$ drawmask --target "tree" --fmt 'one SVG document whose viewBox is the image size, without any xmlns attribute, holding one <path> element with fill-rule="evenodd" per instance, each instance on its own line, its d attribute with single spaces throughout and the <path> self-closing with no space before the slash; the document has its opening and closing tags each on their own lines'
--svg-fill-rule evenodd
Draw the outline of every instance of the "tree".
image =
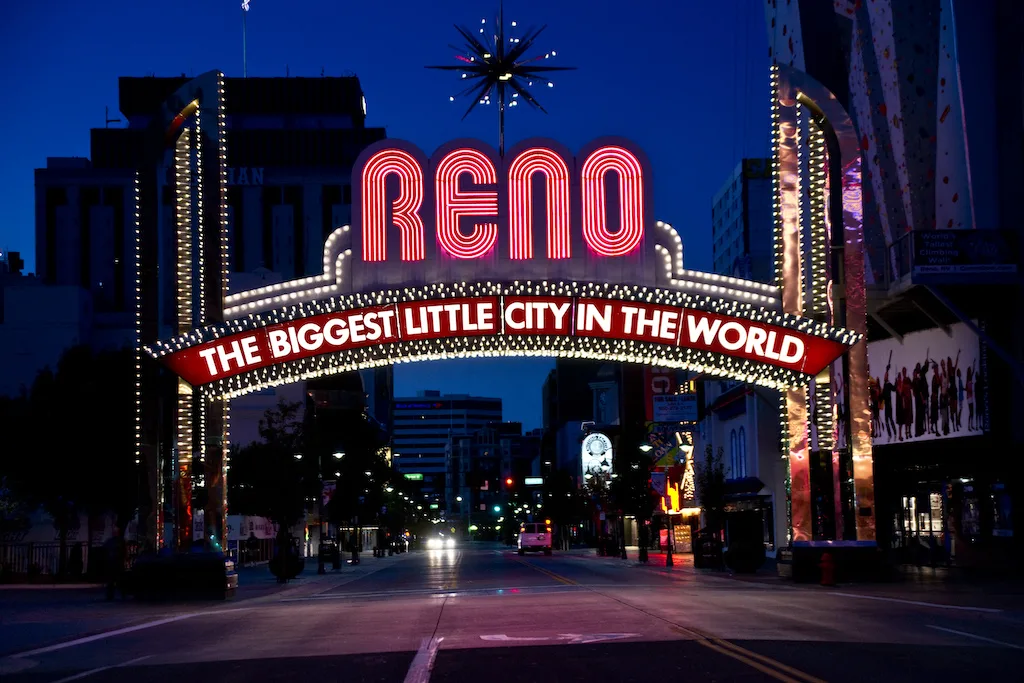
<svg viewBox="0 0 1024 683">
<path fill-rule="evenodd" d="M 386 442 L 379 428 L 364 412 L 340 411 L 335 417 L 334 426 L 337 431 L 337 442 L 320 443 L 319 447 L 328 450 L 340 447 L 345 456 L 333 464 L 340 473 L 328 512 L 331 520 L 338 525 L 345 526 L 351 524 L 356 527 L 368 521 L 378 521 L 387 500 L 386 490 L 391 484 L 392 470 L 386 459 Z"/>
<path fill-rule="evenodd" d="M 134 356 L 132 350 L 98 351 L 83 345 L 69 348 L 60 358 L 55 371 L 48 368 L 39 373 L 29 391 L 0 405 L 4 434 L 11 438 L 11 447 L 0 465 L 20 500 L 32 507 L 41 506 L 52 516 L 61 544 L 62 573 L 68 531 L 83 511 L 92 516 L 112 511 L 122 529 L 128 524 L 138 503 L 139 472 L 135 457 L 134 412 Z"/>
<path fill-rule="evenodd" d="M 617 477 L 613 480 L 611 492 L 612 496 L 624 513 L 635 516 L 638 526 L 638 541 L 640 560 L 646 562 L 649 524 L 659 498 L 650 485 L 652 460 L 641 448 L 646 442 L 646 431 L 638 423 L 625 430 L 619 441 L 619 451 L 615 456 Z"/>
<path fill-rule="evenodd" d="M 281 401 L 276 408 L 268 409 L 259 423 L 260 441 L 238 449 L 232 454 L 228 484 L 229 507 L 235 513 L 264 516 L 278 525 L 279 542 L 284 540 L 291 525 L 305 513 L 307 499 L 317 493 L 316 466 L 303 451 L 304 439 L 303 424 L 298 414 L 303 404 Z"/>
<path fill-rule="evenodd" d="M 569 472 L 562 470 L 555 470 L 545 478 L 543 490 L 544 494 L 544 510 L 546 517 L 550 518 L 556 526 L 560 540 L 567 547 L 569 542 L 568 527 L 571 523 L 579 518 L 581 500 L 574 479 Z"/>
<path fill-rule="evenodd" d="M 704 463 L 697 467 L 695 479 L 697 489 L 706 518 L 707 529 L 715 535 L 719 535 L 724 525 L 725 493 L 725 474 L 723 462 L 724 449 L 719 447 L 717 454 L 713 453 L 713 449 L 710 444 L 706 445 Z"/>
</svg>

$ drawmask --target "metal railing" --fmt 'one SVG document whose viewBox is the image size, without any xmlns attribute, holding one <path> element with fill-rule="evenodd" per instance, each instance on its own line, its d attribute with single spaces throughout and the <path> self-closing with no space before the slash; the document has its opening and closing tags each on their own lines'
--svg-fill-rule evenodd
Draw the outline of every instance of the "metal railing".
<svg viewBox="0 0 1024 683">
<path fill-rule="evenodd" d="M 108 555 L 106 547 L 101 544 L 90 545 L 85 542 L 69 542 L 64 545 L 62 558 L 60 542 L 28 543 L 0 543 L 0 582 L 9 582 L 75 580 L 103 578 L 107 570 Z M 130 568 L 139 552 L 139 544 L 132 542 L 125 545 L 125 569 Z"/>
</svg>

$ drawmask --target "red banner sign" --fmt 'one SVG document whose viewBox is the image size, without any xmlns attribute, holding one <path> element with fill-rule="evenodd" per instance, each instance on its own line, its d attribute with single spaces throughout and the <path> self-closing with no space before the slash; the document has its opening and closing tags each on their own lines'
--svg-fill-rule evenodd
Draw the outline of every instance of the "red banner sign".
<svg viewBox="0 0 1024 683">
<path fill-rule="evenodd" d="M 403 341 L 432 340 L 453 337 L 517 335 L 586 337 L 644 342 L 714 352 L 814 375 L 845 351 L 842 343 L 774 325 L 698 310 L 617 300 L 544 296 L 508 296 L 429 300 L 377 306 L 313 316 L 217 338 L 162 357 L 163 362 L 194 387 L 261 368 L 313 356 Z"/>
</svg>

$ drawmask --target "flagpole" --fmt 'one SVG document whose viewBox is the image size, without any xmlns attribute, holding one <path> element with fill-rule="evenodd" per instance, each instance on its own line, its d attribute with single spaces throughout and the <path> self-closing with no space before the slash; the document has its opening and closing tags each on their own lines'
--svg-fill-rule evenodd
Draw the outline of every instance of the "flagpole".
<svg viewBox="0 0 1024 683">
<path fill-rule="evenodd" d="M 243 3 L 242 9 L 243 39 L 243 78 L 247 77 L 246 56 L 246 25 L 247 3 Z"/>
</svg>

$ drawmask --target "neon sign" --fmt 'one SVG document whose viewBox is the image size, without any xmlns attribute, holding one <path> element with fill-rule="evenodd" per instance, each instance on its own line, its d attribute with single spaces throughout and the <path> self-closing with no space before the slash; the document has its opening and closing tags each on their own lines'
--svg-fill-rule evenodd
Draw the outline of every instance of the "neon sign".
<svg viewBox="0 0 1024 683">
<path fill-rule="evenodd" d="M 336 229 L 324 243 L 323 273 L 228 295 L 224 301 L 225 321 L 147 347 L 147 351 L 192 385 L 212 395 L 237 396 L 272 385 L 344 371 L 413 360 L 473 356 L 542 355 L 626 361 L 715 372 L 772 387 L 789 387 L 822 370 L 858 338 L 823 322 L 783 315 L 775 286 L 683 269 L 681 238 L 669 224 L 652 221 L 649 166 L 644 154 L 628 141 L 606 137 L 584 147 L 575 157 L 549 139 L 523 142 L 500 160 L 491 148 L 474 140 L 445 144 L 429 158 L 407 141 L 384 140 L 364 150 L 354 165 L 353 223 Z"/>
<path fill-rule="evenodd" d="M 360 348 L 390 344 L 483 337 L 536 337 L 611 340 L 660 346 L 670 354 L 694 351 L 724 354 L 794 372 L 814 374 L 844 350 L 844 343 L 783 326 L 677 306 L 585 297 L 584 296 L 485 296 L 431 299 L 349 309 L 270 324 L 196 343 L 167 359 L 171 368 L 193 386 L 204 385 L 283 363 L 330 354 L 349 354 Z"/>
<path fill-rule="evenodd" d="M 354 166 L 354 289 L 376 282 L 388 264 L 402 269 L 402 279 L 424 282 L 469 276 L 485 269 L 495 278 L 539 277 L 563 274 L 569 261 L 584 270 L 611 259 L 623 259 L 642 270 L 653 254 L 650 242 L 650 173 L 645 155 L 627 141 L 607 137 L 589 144 L 575 157 L 551 140 L 530 140 L 512 149 L 506 159 L 499 159 L 491 148 L 474 140 L 444 145 L 429 158 L 408 142 L 390 140 L 379 142 L 364 151 Z"/>
</svg>

